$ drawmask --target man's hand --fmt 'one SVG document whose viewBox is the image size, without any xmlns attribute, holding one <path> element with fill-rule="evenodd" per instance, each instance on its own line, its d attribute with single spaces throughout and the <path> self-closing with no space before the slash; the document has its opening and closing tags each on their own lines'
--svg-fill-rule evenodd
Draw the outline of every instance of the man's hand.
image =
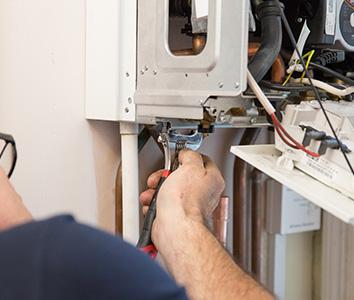
<svg viewBox="0 0 354 300">
<path fill-rule="evenodd" d="M 158 214 L 154 224 L 153 237 L 154 242 L 158 247 L 160 234 L 159 228 L 171 225 L 169 221 L 173 221 L 177 214 L 182 218 L 187 217 L 195 221 L 203 223 L 206 218 L 210 217 L 217 206 L 224 188 L 224 181 L 219 170 L 213 162 L 208 158 L 190 150 L 185 150 L 180 152 L 179 159 L 180 164 L 179 168 L 168 177 L 160 190 L 157 201 L 157 208 Z M 141 194 L 141 202 L 144 206 L 144 213 L 146 213 L 156 187 L 162 174 L 162 169 L 150 176 L 147 183 L 149 189 Z"/>
<path fill-rule="evenodd" d="M 190 299 L 194 300 L 201 299 L 205 300 L 212 299 L 229 299 L 268 300 L 273 299 L 271 295 L 238 267 L 205 225 L 204 220 L 210 216 L 216 207 L 224 187 L 224 181 L 218 169 L 208 158 L 189 150 L 183 150 L 179 156 L 180 167 L 170 175 L 161 188 L 157 200 L 157 215 L 153 227 L 153 233 L 152 238 L 155 245 L 163 257 L 167 267 L 178 283 L 186 287 Z M 140 199 L 146 212 L 153 196 L 162 171 L 158 171 L 148 178 L 148 190 L 142 193 Z"/>
<path fill-rule="evenodd" d="M 32 217 L 30 213 L 24 205 L 20 196 L 16 192 L 10 183 L 6 175 L 0 167 L 0 231 L 5 230 L 10 228 L 32 220 Z"/>
</svg>

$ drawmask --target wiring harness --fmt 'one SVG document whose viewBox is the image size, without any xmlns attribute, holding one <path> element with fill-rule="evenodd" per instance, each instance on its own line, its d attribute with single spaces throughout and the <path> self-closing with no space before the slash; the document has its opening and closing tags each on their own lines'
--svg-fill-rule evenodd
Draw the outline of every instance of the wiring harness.
<svg viewBox="0 0 354 300">
<path fill-rule="evenodd" d="M 320 95 L 316 85 L 320 85 L 318 81 L 314 81 L 311 77 L 308 68 L 311 64 L 310 57 L 306 63 L 298 48 L 295 38 L 284 12 L 281 4 L 279 0 L 276 0 L 283 24 L 291 41 L 292 46 L 295 50 L 299 58 L 299 61 L 303 67 L 304 73 L 300 80 L 309 85 L 314 93 L 327 122 L 337 142 L 347 164 L 352 174 L 354 175 L 354 170 L 348 157 L 347 150 L 339 139 L 337 134 L 322 103 Z M 249 71 L 247 73 L 248 82 L 250 87 L 271 118 L 275 128 L 279 136 L 284 142 L 285 144 L 294 149 L 300 150 L 311 156 L 316 158 L 320 157 L 320 154 L 307 149 L 304 145 L 295 140 L 286 130 L 282 125 L 276 115 L 276 112 L 273 106 Z M 341 89 L 335 92 L 342 92 Z M 321 88 L 325 87 L 321 83 Z M 349 92 L 354 91 L 350 88 Z M 306 80 L 302 78 L 306 76 Z M 309 57 L 312 54 L 308 54 Z"/>
</svg>

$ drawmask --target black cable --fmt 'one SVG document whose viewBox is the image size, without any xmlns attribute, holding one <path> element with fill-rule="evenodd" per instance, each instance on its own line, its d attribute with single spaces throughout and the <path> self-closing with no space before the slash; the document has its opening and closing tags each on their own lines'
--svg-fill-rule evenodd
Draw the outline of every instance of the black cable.
<svg viewBox="0 0 354 300">
<path fill-rule="evenodd" d="M 351 79 L 327 67 L 311 62 L 309 66 L 313 68 L 321 71 L 339 79 L 348 84 L 352 86 L 354 86 L 354 80 Z"/>
<path fill-rule="evenodd" d="M 313 89 L 309 86 L 302 85 L 294 86 L 288 85 L 284 86 L 280 84 L 276 84 L 269 81 L 262 80 L 260 83 L 260 85 L 271 89 L 279 91 L 298 92 L 305 92 L 311 90 Z"/>
<path fill-rule="evenodd" d="M 280 11 L 283 24 L 289 36 L 291 43 L 295 50 L 300 60 L 303 67 L 304 67 L 305 73 L 314 92 L 317 100 L 326 119 L 336 140 L 345 159 L 353 175 L 354 175 L 354 170 L 352 165 L 351 164 L 343 146 L 343 145 L 339 139 L 337 134 L 322 103 L 318 89 L 314 86 L 312 79 L 308 70 L 306 67 L 306 64 L 298 48 L 294 35 L 286 17 L 282 8 L 282 6 L 279 0 L 276 0 Z"/>
</svg>

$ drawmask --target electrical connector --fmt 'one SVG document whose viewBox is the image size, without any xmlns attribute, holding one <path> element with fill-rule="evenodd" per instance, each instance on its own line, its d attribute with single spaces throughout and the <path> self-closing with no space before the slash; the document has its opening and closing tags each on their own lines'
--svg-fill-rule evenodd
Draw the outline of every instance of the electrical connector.
<svg viewBox="0 0 354 300">
<path fill-rule="evenodd" d="M 344 50 L 334 49 L 323 49 L 321 52 L 321 54 L 315 58 L 315 63 L 325 66 L 329 64 L 340 63 L 344 61 L 345 61 L 345 52 Z"/>
</svg>

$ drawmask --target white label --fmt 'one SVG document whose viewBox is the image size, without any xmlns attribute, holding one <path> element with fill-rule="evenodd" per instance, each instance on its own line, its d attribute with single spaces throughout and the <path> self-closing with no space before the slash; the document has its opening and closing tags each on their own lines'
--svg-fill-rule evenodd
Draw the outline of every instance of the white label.
<svg viewBox="0 0 354 300">
<path fill-rule="evenodd" d="M 208 16 L 209 10 L 209 0 L 195 0 L 195 6 L 196 18 L 200 18 Z"/>
<path fill-rule="evenodd" d="M 302 161 L 303 165 L 304 164 L 318 174 L 318 176 L 321 176 L 331 181 L 335 181 L 340 171 L 336 165 L 327 160 L 323 158 L 318 159 L 318 158 L 307 157 L 306 155 Z"/>
<path fill-rule="evenodd" d="M 283 187 L 282 207 L 281 222 L 281 234 L 287 234 L 304 232 L 316 230 L 320 229 L 321 213 L 321 209 L 292 190 L 284 186 Z"/>
<path fill-rule="evenodd" d="M 307 40 L 311 32 L 307 24 L 307 21 L 305 21 L 303 25 L 302 30 L 300 34 L 299 38 L 297 42 L 297 46 L 301 54 L 302 54 Z M 289 64 L 290 66 L 297 63 L 296 62 L 299 60 L 299 57 L 296 50 L 294 50 L 293 54 L 289 62 Z M 301 72 L 304 70 L 302 69 L 299 71 Z"/>
<path fill-rule="evenodd" d="M 335 33 L 336 12 L 336 7 L 335 0 L 327 0 L 327 11 L 326 18 L 325 33 L 328 35 L 334 35 Z"/>
</svg>

